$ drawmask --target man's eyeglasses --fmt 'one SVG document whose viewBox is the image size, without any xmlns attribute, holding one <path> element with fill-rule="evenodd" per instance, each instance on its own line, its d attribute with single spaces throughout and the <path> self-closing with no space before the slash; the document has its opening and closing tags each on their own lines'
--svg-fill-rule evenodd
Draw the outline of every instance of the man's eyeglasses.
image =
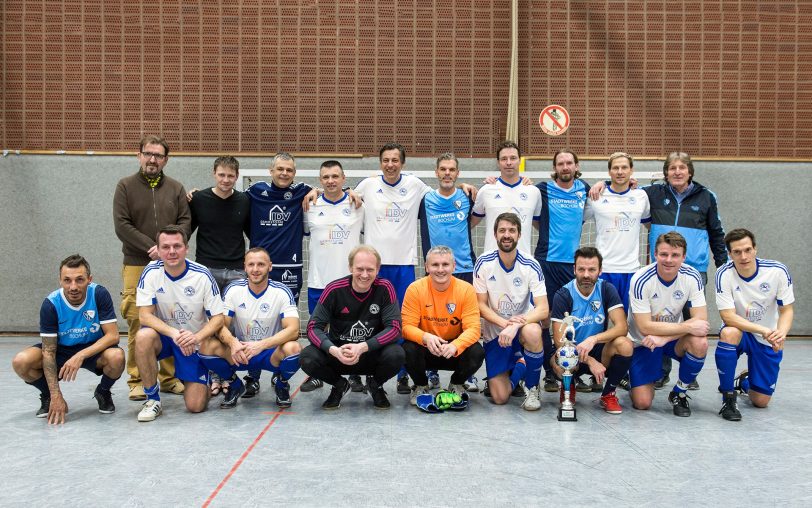
<svg viewBox="0 0 812 508">
<path fill-rule="evenodd" d="M 161 161 L 165 159 L 167 155 L 151 152 L 147 152 L 141 151 L 143 152 L 140 152 L 142 156 L 148 159 L 150 159 L 154 157 L 157 161 Z"/>
</svg>

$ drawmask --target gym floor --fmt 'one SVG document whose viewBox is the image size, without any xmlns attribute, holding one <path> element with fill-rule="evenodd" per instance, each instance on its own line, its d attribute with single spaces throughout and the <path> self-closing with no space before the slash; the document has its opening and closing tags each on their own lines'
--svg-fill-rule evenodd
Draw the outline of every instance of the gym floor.
<svg viewBox="0 0 812 508">
<path fill-rule="evenodd" d="M 798 340 L 787 344 L 776 395 L 768 409 L 757 409 L 740 396 L 741 422 L 726 422 L 717 413 L 721 405 L 711 343 L 707 362 L 698 379 L 702 390 L 692 393 L 692 417 L 675 418 L 666 399 L 668 389 L 658 391 L 651 411 L 634 411 L 626 393 L 619 393 L 623 415 L 606 415 L 596 402 L 599 394 L 577 394 L 578 422 L 557 422 L 558 394 L 543 393 L 541 412 L 520 410 L 521 399 L 512 399 L 508 406 L 494 406 L 480 394 L 473 394 L 470 407 L 462 413 L 424 414 L 409 405 L 408 396 L 395 394 L 393 380 L 386 385 L 393 407 L 387 411 L 374 410 L 369 395 L 348 392 L 337 411 L 323 411 L 320 406 L 329 392 L 327 386 L 311 393 L 294 393 L 293 408 L 281 412 L 275 407 L 269 372 L 263 374 L 260 396 L 240 402 L 234 410 L 221 410 L 215 398 L 205 414 L 187 414 L 180 396 L 162 394 L 164 414 L 151 424 L 135 421 L 141 403 L 128 401 L 124 377 L 113 387 L 116 414 L 101 415 L 92 396 L 98 378 L 83 370 L 75 382 L 61 384 L 70 410 L 66 424 L 54 427 L 33 416 L 40 405 L 37 391 L 16 378 L 9 364 L 15 352 L 39 341 L 37 337 L 0 337 L 1 388 L 0 421 L 5 438 L 0 446 L 7 465 L 0 491 L 0 506 L 268 506 L 515 506 L 566 505 L 581 506 L 812 506 L 812 436 L 810 391 L 802 388 L 812 373 L 812 341 Z M 297 389 L 305 376 L 299 371 L 291 384 Z M 449 372 L 440 376 L 445 386 Z"/>
</svg>

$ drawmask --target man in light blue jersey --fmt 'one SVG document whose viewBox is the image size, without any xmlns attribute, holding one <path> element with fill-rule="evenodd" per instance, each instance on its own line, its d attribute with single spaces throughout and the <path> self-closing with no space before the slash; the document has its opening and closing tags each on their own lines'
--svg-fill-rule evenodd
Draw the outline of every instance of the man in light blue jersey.
<svg viewBox="0 0 812 508">
<path fill-rule="evenodd" d="M 61 288 L 54 291 L 43 301 L 40 312 L 40 332 L 42 343 L 25 349 L 15 356 L 12 363 L 17 375 L 40 391 L 41 406 L 35 415 L 39 418 L 47 417 L 50 424 L 62 424 L 68 409 L 59 386 L 60 381 L 69 382 L 75 380 L 79 369 L 84 368 L 102 377 L 94 393 L 101 413 L 107 414 L 115 412 L 110 390 L 124 370 L 124 351 L 118 346 L 119 334 L 112 299 L 107 289 L 92 282 L 89 264 L 82 256 L 75 254 L 61 261 L 59 272 Z"/>
</svg>

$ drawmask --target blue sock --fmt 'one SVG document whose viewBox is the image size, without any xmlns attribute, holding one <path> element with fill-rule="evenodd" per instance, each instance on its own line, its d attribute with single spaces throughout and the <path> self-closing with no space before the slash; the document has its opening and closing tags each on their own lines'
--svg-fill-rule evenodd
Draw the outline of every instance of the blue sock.
<svg viewBox="0 0 812 508">
<path fill-rule="evenodd" d="M 715 361 L 720 382 L 719 387 L 722 392 L 730 392 L 734 390 L 734 383 L 735 369 L 737 364 L 738 356 L 735 345 L 719 341 L 716 348 L 715 355 Z"/>
<path fill-rule="evenodd" d="M 159 387 L 157 381 L 153 386 L 149 387 L 144 386 L 144 391 L 146 395 L 148 400 L 152 400 L 160 402 Z"/>
<path fill-rule="evenodd" d="M 283 359 L 280 363 L 279 367 L 276 368 L 279 373 L 281 378 L 286 381 L 290 379 L 299 369 L 299 352 Z"/>
<path fill-rule="evenodd" d="M 402 366 L 400 370 L 397 375 L 397 379 L 402 379 L 400 378 L 408 377 L 408 374 L 406 370 L 405 366 Z"/>
<path fill-rule="evenodd" d="M 98 386 L 101 390 L 105 391 L 109 391 L 117 379 L 113 379 L 103 374 L 100 381 Z"/>
<path fill-rule="evenodd" d="M 524 359 L 520 358 L 515 364 L 510 376 L 511 391 L 516 388 L 521 380 L 524 379 L 527 367 Z"/>
<path fill-rule="evenodd" d="M 745 393 L 749 393 L 750 387 L 749 376 L 745 376 L 742 380 L 740 384 L 741 390 Z"/>
<path fill-rule="evenodd" d="M 199 355 L 202 362 L 207 369 L 214 372 L 220 377 L 222 381 L 231 381 L 234 376 L 235 378 L 236 368 L 228 363 L 225 359 L 215 356 L 203 355 Z"/>
<path fill-rule="evenodd" d="M 686 352 L 684 356 L 680 361 L 677 384 L 676 382 L 673 391 L 678 393 L 687 391 L 689 384 L 694 381 L 704 365 L 705 357 L 698 358 Z"/>
<path fill-rule="evenodd" d="M 620 381 L 628 372 L 631 364 L 632 358 L 631 356 L 623 356 L 619 354 L 616 354 L 611 357 L 607 370 L 606 368 L 604 389 L 603 390 L 602 395 L 606 395 L 612 392 L 614 392 Z"/>
<path fill-rule="evenodd" d="M 260 379 L 262 370 L 254 370 L 252 371 L 248 371 L 248 376 L 256 380 L 258 380 Z"/>
<path fill-rule="evenodd" d="M 527 365 L 527 371 L 525 377 L 525 384 L 527 388 L 533 388 L 539 384 L 544 356 L 543 351 L 535 353 L 523 349 L 522 355 Z"/>
<path fill-rule="evenodd" d="M 45 396 L 50 397 L 50 391 L 45 378 L 44 375 L 39 378 L 31 382 L 25 382 L 28 384 L 33 386 L 39 390 L 41 394 Z"/>
</svg>

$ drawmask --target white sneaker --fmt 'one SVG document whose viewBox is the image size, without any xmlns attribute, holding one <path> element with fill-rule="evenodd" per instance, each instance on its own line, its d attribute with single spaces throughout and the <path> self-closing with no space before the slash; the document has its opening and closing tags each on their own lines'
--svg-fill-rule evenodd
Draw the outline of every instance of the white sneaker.
<svg viewBox="0 0 812 508">
<path fill-rule="evenodd" d="M 466 391 L 471 392 L 478 392 L 479 390 L 478 384 L 478 380 L 475 376 L 471 376 L 463 385 Z"/>
<path fill-rule="evenodd" d="M 531 411 L 536 411 L 540 409 L 541 405 L 539 391 L 539 387 L 538 385 L 532 388 L 526 388 L 526 393 L 525 398 L 521 406 L 524 410 Z"/>
<path fill-rule="evenodd" d="M 454 384 L 449 383 L 447 390 L 455 393 L 461 396 L 465 393 L 466 393 L 466 389 L 464 385 Z"/>
<path fill-rule="evenodd" d="M 429 394 L 431 393 L 426 385 L 418 386 L 417 385 L 411 390 L 410 397 L 410 404 L 416 407 L 416 400 L 419 395 L 425 394 Z"/>
<path fill-rule="evenodd" d="M 147 422 L 152 421 L 162 414 L 162 409 L 160 401 L 151 400 L 147 400 L 139 413 L 137 418 L 139 422 Z"/>
</svg>

